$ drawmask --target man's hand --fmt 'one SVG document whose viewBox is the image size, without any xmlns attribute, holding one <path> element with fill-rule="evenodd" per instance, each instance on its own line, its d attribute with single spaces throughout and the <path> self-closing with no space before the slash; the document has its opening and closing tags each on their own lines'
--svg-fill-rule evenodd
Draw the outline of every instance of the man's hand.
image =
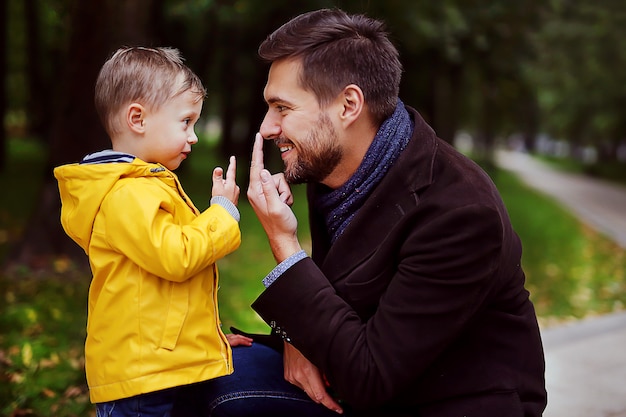
<svg viewBox="0 0 626 417">
<path fill-rule="evenodd" d="M 247 193 L 248 199 L 267 235 L 272 251 L 277 262 L 281 262 L 301 249 L 297 236 L 297 220 L 290 207 L 293 202 L 293 197 L 289 186 L 281 174 L 272 176 L 264 167 L 263 158 L 263 138 L 257 132 L 253 149 L 250 171 L 250 181 Z"/>
<path fill-rule="evenodd" d="M 240 188 L 236 183 L 236 160 L 234 156 L 231 156 L 225 178 L 223 176 L 225 171 L 220 167 L 216 167 L 213 172 L 213 176 L 212 197 L 219 196 L 223 196 L 229 199 L 233 204 L 237 205 L 240 192 Z"/>
<path fill-rule="evenodd" d="M 309 361 L 291 344 L 285 343 L 284 348 L 283 360 L 284 364 L 284 376 L 287 381 L 303 390 L 314 402 L 322 404 L 329 409 L 342 415 L 343 410 L 340 406 L 329 394 L 326 390 L 326 386 L 318 368 Z"/>
</svg>

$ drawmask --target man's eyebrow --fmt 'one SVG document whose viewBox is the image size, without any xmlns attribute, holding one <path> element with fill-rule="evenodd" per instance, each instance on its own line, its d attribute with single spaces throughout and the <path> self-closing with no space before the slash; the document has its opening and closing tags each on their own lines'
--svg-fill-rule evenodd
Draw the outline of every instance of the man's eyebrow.
<svg viewBox="0 0 626 417">
<path fill-rule="evenodd" d="M 279 97 L 275 96 L 274 96 L 266 98 L 266 102 L 269 106 L 270 105 L 278 103 L 289 105 L 293 104 L 288 101 Z"/>
</svg>

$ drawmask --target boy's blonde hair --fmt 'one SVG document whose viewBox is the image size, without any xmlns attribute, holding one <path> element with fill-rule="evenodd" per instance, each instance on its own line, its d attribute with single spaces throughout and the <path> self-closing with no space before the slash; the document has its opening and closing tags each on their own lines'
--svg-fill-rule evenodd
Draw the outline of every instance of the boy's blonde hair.
<svg viewBox="0 0 626 417">
<path fill-rule="evenodd" d="M 95 106 L 101 121 L 109 136 L 113 137 L 121 131 L 120 120 L 117 116 L 119 111 L 125 106 L 133 102 L 137 102 L 155 111 L 168 100 L 188 90 L 198 94 L 198 100 L 203 100 L 206 95 L 206 91 L 199 77 L 184 64 L 182 56 L 177 49 L 161 47 L 156 48 L 136 47 L 124 47 L 117 50 L 105 63 L 101 69 L 95 85 Z"/>
</svg>

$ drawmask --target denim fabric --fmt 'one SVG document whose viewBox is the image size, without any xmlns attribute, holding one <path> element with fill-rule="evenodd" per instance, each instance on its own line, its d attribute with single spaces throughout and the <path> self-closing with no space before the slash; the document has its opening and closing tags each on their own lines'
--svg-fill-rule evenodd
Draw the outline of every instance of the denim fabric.
<svg viewBox="0 0 626 417">
<path fill-rule="evenodd" d="M 282 354 L 266 346 L 256 343 L 249 347 L 233 347 L 234 373 L 230 375 L 205 382 L 198 387 L 201 391 L 204 412 L 204 416 L 219 417 L 335 417 L 339 415 L 314 402 L 301 390 L 285 380 L 283 374 Z"/>
<path fill-rule="evenodd" d="M 172 408 L 179 388 L 172 389 L 164 390 L 109 402 L 99 403 L 96 404 L 96 417 L 170 417 Z"/>
</svg>

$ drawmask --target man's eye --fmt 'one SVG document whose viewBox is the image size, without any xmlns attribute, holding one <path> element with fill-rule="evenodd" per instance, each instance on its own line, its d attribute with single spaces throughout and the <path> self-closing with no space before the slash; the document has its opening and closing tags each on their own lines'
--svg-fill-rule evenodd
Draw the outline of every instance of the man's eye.
<svg viewBox="0 0 626 417">
<path fill-rule="evenodd" d="M 279 113 L 285 111 L 283 110 L 287 110 L 287 107 L 286 106 L 278 105 L 277 104 L 276 108 Z"/>
</svg>

